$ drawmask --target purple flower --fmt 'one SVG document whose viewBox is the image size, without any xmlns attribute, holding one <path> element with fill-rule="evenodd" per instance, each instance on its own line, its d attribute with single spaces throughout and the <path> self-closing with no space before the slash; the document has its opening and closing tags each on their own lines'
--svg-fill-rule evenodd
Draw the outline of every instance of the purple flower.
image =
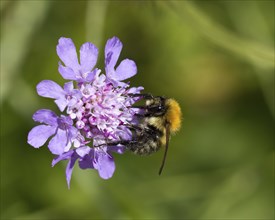
<svg viewBox="0 0 275 220">
<path fill-rule="evenodd" d="M 28 139 L 28 143 L 34 147 L 38 148 L 45 144 L 49 137 L 54 136 L 49 142 L 48 147 L 53 154 L 62 154 L 67 146 L 70 146 L 72 141 L 76 137 L 78 132 L 76 128 L 72 126 L 74 122 L 68 117 L 63 116 L 59 117 L 53 112 L 50 110 L 45 109 L 41 109 L 36 112 L 33 116 L 33 120 L 47 125 L 39 125 L 35 127 L 29 132 Z"/>
<path fill-rule="evenodd" d="M 66 115 L 58 116 L 50 110 L 39 110 L 33 115 L 33 120 L 44 124 L 35 127 L 29 132 L 28 139 L 28 143 L 34 147 L 38 148 L 45 144 L 48 139 L 53 136 L 48 145 L 51 152 L 57 156 L 52 163 L 53 166 L 61 160 L 68 160 L 68 164 L 66 170 L 66 179 L 69 186 L 73 168 L 77 159 L 80 169 L 94 169 L 98 171 L 100 177 L 104 179 L 112 178 L 115 168 L 115 163 L 111 152 L 120 153 L 124 153 L 125 146 L 110 146 L 110 143 L 118 142 L 121 140 L 131 140 L 132 134 L 129 127 L 136 123 L 136 118 L 137 108 L 132 108 L 132 105 L 139 99 L 128 94 L 139 94 L 143 87 L 134 88 L 136 87 L 129 88 L 129 84 L 120 81 L 130 78 L 138 72 L 134 61 L 127 59 L 124 60 L 115 68 L 118 59 L 122 48 L 122 44 L 118 38 L 114 37 L 108 40 L 105 47 L 105 66 L 106 76 L 100 69 L 94 68 L 97 60 L 98 50 L 92 43 L 85 43 L 81 46 L 80 53 L 80 64 L 79 64 L 75 47 L 72 39 L 61 37 L 57 46 L 57 53 L 64 64 L 59 63 L 59 71 L 64 79 L 76 81 L 75 86 L 72 81 L 65 83 L 64 89 L 56 83 L 50 80 L 44 80 L 37 85 L 37 93 L 41 96 L 54 99 L 61 112 Z"/>
<path fill-rule="evenodd" d="M 61 37 L 58 44 L 56 48 L 57 53 L 59 57 L 66 66 L 64 66 L 59 62 L 59 71 L 63 78 L 69 80 L 74 80 L 78 82 L 90 82 L 93 80 L 94 76 L 99 70 L 97 69 L 93 70 L 94 67 L 97 61 L 98 51 L 97 47 L 92 44 L 93 43 L 88 42 L 83 44 L 80 49 L 80 65 L 79 63 L 75 46 L 72 40 L 68 38 Z"/>
</svg>

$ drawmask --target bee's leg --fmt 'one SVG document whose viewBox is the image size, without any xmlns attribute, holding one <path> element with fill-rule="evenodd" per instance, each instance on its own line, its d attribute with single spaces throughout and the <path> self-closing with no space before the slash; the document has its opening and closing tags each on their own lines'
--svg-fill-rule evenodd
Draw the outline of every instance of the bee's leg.
<svg viewBox="0 0 275 220">
<path fill-rule="evenodd" d="M 131 129 L 136 130 L 142 130 L 142 128 L 136 125 L 130 124 L 126 124 L 125 126 Z"/>
<path fill-rule="evenodd" d="M 95 147 L 108 146 L 116 146 L 120 144 L 120 145 L 124 145 L 126 148 L 130 148 L 128 147 L 131 146 L 137 143 L 137 141 L 135 140 L 119 140 L 121 141 L 107 142 L 106 143 L 95 146 Z"/>
<path fill-rule="evenodd" d="M 132 94 L 130 93 L 126 95 L 133 97 L 138 97 L 146 99 L 152 99 L 155 97 L 153 95 L 148 93 L 146 94 Z"/>
<path fill-rule="evenodd" d="M 124 141 L 116 141 L 112 142 L 107 142 L 103 144 L 100 144 L 93 147 L 109 146 L 116 146 L 120 144 L 124 145 L 125 144 Z"/>
<path fill-rule="evenodd" d="M 143 109 L 147 109 L 147 107 L 143 105 L 142 106 L 138 105 L 134 106 L 130 106 L 130 108 L 134 108 Z"/>
<path fill-rule="evenodd" d="M 135 113 L 134 115 L 138 117 L 148 117 L 155 116 L 155 110 L 153 110 L 150 108 L 146 106 L 134 106 L 130 108 L 138 108 L 145 111 L 144 113 Z"/>
</svg>

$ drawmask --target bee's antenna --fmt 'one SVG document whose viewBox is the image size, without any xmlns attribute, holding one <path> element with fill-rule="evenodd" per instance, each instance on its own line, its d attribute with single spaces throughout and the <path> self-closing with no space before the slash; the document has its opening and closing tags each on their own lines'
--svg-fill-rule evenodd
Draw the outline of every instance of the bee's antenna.
<svg viewBox="0 0 275 220">
<path fill-rule="evenodd" d="M 159 170 L 159 175 L 161 175 L 163 168 L 165 164 L 166 159 L 168 150 L 169 142 L 170 132 L 170 128 L 168 123 L 166 126 L 166 139 L 165 150 L 163 158 L 160 169 Z"/>
</svg>

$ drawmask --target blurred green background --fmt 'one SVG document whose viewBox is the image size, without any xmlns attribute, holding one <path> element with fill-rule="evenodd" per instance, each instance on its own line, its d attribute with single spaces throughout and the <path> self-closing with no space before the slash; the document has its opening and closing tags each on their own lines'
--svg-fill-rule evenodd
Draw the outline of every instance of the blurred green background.
<svg viewBox="0 0 275 220">
<path fill-rule="evenodd" d="M 240 1 L 52 1 L 1 1 L 1 219 L 219 219 L 258 219 L 265 220 L 274 218 L 274 38 L 274 1 Z M 128 153 L 121 155 L 115 155 L 116 171 L 113 177 L 108 181 L 100 179 L 96 171 L 74 169 L 70 190 L 67 189 L 65 174 L 66 161 L 52 168 L 50 163 L 53 158 L 45 145 L 37 151 L 26 143 L 28 131 L 36 124 L 32 121 L 32 113 L 41 108 L 49 108 L 58 111 L 52 100 L 37 96 L 35 87 L 37 83 L 44 79 L 51 79 L 63 85 L 64 81 L 57 70 L 58 59 L 55 49 L 60 36 L 72 38 L 78 49 L 85 41 L 91 41 L 99 47 L 100 51 L 98 66 L 103 68 L 104 46 L 107 39 L 113 36 L 118 36 L 125 46 L 119 59 L 129 58 L 136 61 L 138 68 L 138 74 L 130 80 L 133 86 L 144 86 L 146 92 L 176 98 L 181 105 L 184 117 L 181 131 L 171 139 L 166 166 L 161 176 L 157 175 L 163 154 L 163 150 L 149 157 L 141 157 Z"/>
</svg>

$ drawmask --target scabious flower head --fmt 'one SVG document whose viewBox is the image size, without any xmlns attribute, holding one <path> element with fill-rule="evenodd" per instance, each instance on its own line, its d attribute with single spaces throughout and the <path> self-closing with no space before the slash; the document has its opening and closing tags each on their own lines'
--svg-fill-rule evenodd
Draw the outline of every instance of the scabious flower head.
<svg viewBox="0 0 275 220">
<path fill-rule="evenodd" d="M 37 93 L 41 96 L 54 99 L 59 109 L 64 114 L 57 116 L 53 111 L 45 109 L 39 110 L 33 115 L 33 120 L 44 124 L 35 127 L 29 132 L 28 139 L 28 143 L 36 148 L 42 147 L 49 138 L 48 148 L 56 157 L 52 162 L 53 166 L 61 160 L 68 160 L 68 164 L 66 170 L 66 179 L 69 186 L 73 168 L 77 160 L 81 169 L 96 169 L 102 179 L 107 179 L 113 176 L 115 168 L 115 163 L 111 152 L 123 153 L 125 149 L 123 145 L 111 146 L 107 143 L 117 142 L 120 140 L 130 140 L 132 135 L 129 125 L 135 124 L 135 115 L 137 110 L 131 107 L 138 99 L 131 94 L 139 94 L 143 87 L 130 87 L 129 83 L 121 82 L 133 76 L 137 73 L 137 68 L 134 61 L 127 59 L 124 60 L 115 68 L 118 59 L 122 48 L 122 43 L 116 36 L 108 40 L 105 47 L 105 74 L 99 69 L 95 67 L 97 61 L 98 49 L 91 43 L 84 43 L 80 49 L 80 63 L 78 60 L 76 49 L 72 39 L 61 37 L 57 46 L 57 53 L 63 63 L 63 65 L 60 61 L 58 70 L 63 78 L 67 80 L 72 80 L 64 84 L 63 88 L 53 81 L 49 80 L 44 80 L 37 85 Z"/>
</svg>

